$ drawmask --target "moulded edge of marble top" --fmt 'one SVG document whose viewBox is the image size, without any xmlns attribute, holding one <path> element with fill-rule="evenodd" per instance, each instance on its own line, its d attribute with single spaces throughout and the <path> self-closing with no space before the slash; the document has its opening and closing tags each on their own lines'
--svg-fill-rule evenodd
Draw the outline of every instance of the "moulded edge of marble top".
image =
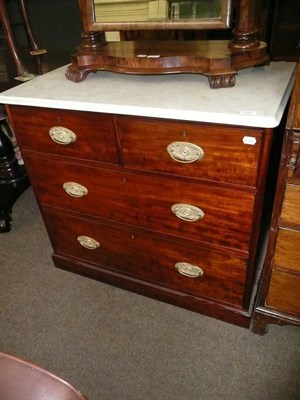
<svg viewBox="0 0 300 400">
<path fill-rule="evenodd" d="M 254 85 L 250 85 L 248 98 L 242 95 L 246 85 L 242 80 L 237 88 L 217 89 L 207 89 L 207 78 L 197 75 L 191 75 L 187 79 L 185 75 L 157 76 L 146 79 L 139 75 L 124 75 L 101 71 L 89 77 L 83 83 L 75 83 L 67 80 L 64 76 L 66 65 L 6 91 L 0 94 L 0 103 L 9 104 L 95 112 L 164 118 L 202 122 L 238 125 L 266 128 L 274 128 L 279 124 L 292 89 L 296 63 L 277 62 L 263 68 L 265 70 L 252 69 L 241 71 L 238 80 L 247 77 L 247 82 L 252 81 L 255 76 L 262 80 L 270 79 L 265 88 L 261 87 L 261 96 Z M 169 88 L 169 92 L 156 96 L 154 106 L 152 99 L 157 89 L 153 85 L 149 87 L 148 82 L 161 81 L 161 88 Z M 178 101 L 169 101 L 182 86 L 192 89 L 192 93 L 185 92 Z M 95 82 L 101 82 L 95 91 L 92 100 L 89 92 L 91 87 L 95 87 Z M 278 85 L 270 85 L 275 78 L 282 77 Z M 268 72 L 275 71 L 274 77 Z M 199 78 L 199 88 L 195 87 Z M 238 103 L 241 105 L 240 109 L 236 108 Z M 145 96 L 145 81 L 147 92 Z M 206 89 L 202 91 L 198 90 L 204 87 Z M 113 85 L 115 90 L 110 90 Z M 210 112 L 210 108 L 215 110 Z"/>
</svg>

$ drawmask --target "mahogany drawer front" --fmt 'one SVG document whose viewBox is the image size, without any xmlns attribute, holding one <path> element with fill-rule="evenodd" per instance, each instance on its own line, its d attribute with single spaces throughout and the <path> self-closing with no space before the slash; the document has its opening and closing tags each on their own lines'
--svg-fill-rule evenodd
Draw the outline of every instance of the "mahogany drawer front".
<svg viewBox="0 0 300 400">
<path fill-rule="evenodd" d="M 119 222 L 190 239 L 204 241 L 237 249 L 248 252 L 253 215 L 254 201 L 255 194 L 232 188 L 217 187 L 198 181 L 190 180 L 168 179 L 164 176 L 141 175 L 120 170 L 115 171 L 76 165 L 69 163 L 37 158 L 25 153 L 24 155 L 30 178 L 39 201 L 43 204 L 68 209 L 73 211 L 97 216 L 103 219 Z M 204 217 L 194 221 L 186 221 L 175 215 L 171 208 L 175 204 L 187 204 L 196 207 L 204 212 Z M 87 190 L 87 195 L 77 198 L 67 194 L 63 187 L 66 182 L 74 182 L 84 186 Z"/>
<path fill-rule="evenodd" d="M 129 168 L 137 170 L 149 170 L 175 174 L 185 176 L 256 187 L 256 183 L 260 153 L 262 131 L 260 130 L 203 124 L 144 119 L 123 117 L 118 117 L 118 126 L 121 139 L 121 144 L 123 151 L 124 165 Z M 179 151 L 183 157 L 190 153 L 189 145 L 184 145 L 187 143 L 199 146 L 204 151 L 204 156 L 193 162 L 185 162 L 174 160 L 167 150 L 168 146 L 173 143 L 174 145 L 169 148 L 173 155 Z"/>
<path fill-rule="evenodd" d="M 296 185 L 286 185 L 285 195 L 282 209 L 281 218 L 280 224 L 284 226 L 298 226 L 300 230 L 300 186 Z"/>
<path fill-rule="evenodd" d="M 92 160 L 107 163 L 118 164 L 118 160 L 112 116 L 89 112 L 82 112 L 17 106 L 13 106 L 12 108 L 14 129 L 21 149 L 41 152 L 75 158 Z M 59 127 L 51 131 L 53 138 L 61 142 L 59 143 L 50 138 L 49 130 L 54 127 Z M 73 142 L 69 142 L 70 129 L 76 136 L 76 138 L 72 137 Z M 60 128 L 67 128 L 66 132 Z M 69 144 L 64 144 L 65 139 Z"/>
<path fill-rule="evenodd" d="M 289 269 L 300 272 L 300 231 L 293 230 L 289 229 L 279 229 L 278 233 L 276 246 L 274 260 L 274 267 L 280 267 Z"/>
<path fill-rule="evenodd" d="M 300 315 L 300 275 L 294 274 L 290 274 L 282 271 L 274 270 L 272 272 L 268 295 L 266 303 L 269 306 L 277 310 L 297 315 Z"/>
<path fill-rule="evenodd" d="M 83 218 L 79 218 L 61 213 L 50 212 L 48 207 L 43 213 L 48 231 L 56 254 L 67 256 L 112 269 L 139 279 L 153 282 L 183 292 L 199 296 L 205 296 L 225 302 L 241 306 L 244 290 L 247 260 L 196 246 L 189 246 L 127 229 L 112 227 L 108 225 Z M 203 272 L 203 276 L 193 277 L 183 275 L 176 269 L 175 264 L 181 262 L 188 263 L 201 268 Z M 80 244 L 83 236 L 97 241 L 100 247 L 92 248 L 87 248 Z"/>
</svg>

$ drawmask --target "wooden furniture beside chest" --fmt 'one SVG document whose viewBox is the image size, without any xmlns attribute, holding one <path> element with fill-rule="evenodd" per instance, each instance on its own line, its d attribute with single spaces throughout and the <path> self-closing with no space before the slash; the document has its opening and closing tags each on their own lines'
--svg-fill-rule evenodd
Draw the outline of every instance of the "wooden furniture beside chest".
<svg viewBox="0 0 300 400">
<path fill-rule="evenodd" d="M 260 40 L 268 43 L 268 53 L 272 61 L 284 60 L 285 61 L 293 61 L 297 62 L 300 56 L 300 2 L 297 0 L 261 0 L 256 3 L 256 12 L 255 25 L 258 27 Z"/>
<path fill-rule="evenodd" d="M 270 54 L 273 60 L 297 61 L 300 56 L 300 2 L 296 0 L 275 0 L 274 5 L 274 12 L 273 16 L 271 37 L 270 44 Z"/>
<path fill-rule="evenodd" d="M 11 221 L 12 207 L 22 193 L 27 189 L 30 184 L 24 165 L 19 163 L 16 156 L 11 138 L 12 133 L 6 118 L 6 115 L 2 113 L 0 107 L 0 233 L 10 232 L 11 226 Z"/>
<path fill-rule="evenodd" d="M 276 323 L 281 325 L 290 324 L 300 325 L 300 69 L 298 66 L 298 73 L 291 101 L 282 152 L 280 167 L 268 246 L 263 273 L 258 303 L 254 312 L 252 324 L 252 331 L 262 334 L 266 332 L 268 324 Z"/>
<path fill-rule="evenodd" d="M 53 258 L 55 266 L 245 327 L 250 325 L 257 267 L 258 247 L 265 186 L 274 126 L 279 123 L 291 89 L 294 63 L 281 63 L 260 69 L 243 71 L 240 87 L 232 88 L 230 108 L 226 104 L 227 94 L 223 91 L 217 93 L 209 89 L 205 78 L 201 77 L 201 97 L 199 101 L 199 76 L 173 76 L 161 78 L 129 76 L 104 73 L 89 77 L 79 85 L 63 79 L 64 69 L 59 69 L 0 95 L 0 100 L 6 103 L 11 122 L 18 140 L 54 251 Z M 258 97 L 244 99 L 254 73 L 262 92 L 261 109 L 256 111 Z M 89 87 L 93 88 L 93 101 L 90 100 Z M 269 96 L 271 102 L 262 110 Z M 157 90 L 152 89 L 156 80 Z"/>
</svg>

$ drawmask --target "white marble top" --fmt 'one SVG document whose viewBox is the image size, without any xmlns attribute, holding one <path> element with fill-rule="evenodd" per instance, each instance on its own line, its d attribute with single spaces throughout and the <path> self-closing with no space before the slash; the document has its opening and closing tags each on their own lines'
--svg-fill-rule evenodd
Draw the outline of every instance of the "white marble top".
<svg viewBox="0 0 300 400">
<path fill-rule="evenodd" d="M 289 62 L 272 62 L 269 66 L 252 68 L 240 71 L 237 76 L 235 88 L 211 89 L 207 78 L 201 75 L 187 74 L 154 75 L 150 76 L 140 75 L 127 75 L 101 71 L 89 75 L 82 83 L 75 83 L 66 79 L 64 75 L 67 66 L 62 67 L 24 83 L 5 92 L 0 93 L 0 103 L 75 110 L 156 117 L 194 121 L 240 125 L 267 128 L 272 128 L 278 125 L 280 121 L 291 91 L 294 80 L 295 63 Z"/>
</svg>

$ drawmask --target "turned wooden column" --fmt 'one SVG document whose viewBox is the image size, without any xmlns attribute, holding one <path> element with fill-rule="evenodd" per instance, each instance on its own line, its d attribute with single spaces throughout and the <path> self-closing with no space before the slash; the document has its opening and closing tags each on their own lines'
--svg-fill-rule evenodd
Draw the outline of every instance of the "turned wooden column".
<svg viewBox="0 0 300 400">
<path fill-rule="evenodd" d="M 82 33 L 81 38 L 82 36 L 82 41 L 80 47 L 82 49 L 86 50 L 90 50 L 92 51 L 102 47 L 105 42 L 105 33 L 100 31 L 87 31 Z"/>
<path fill-rule="evenodd" d="M 85 59 L 91 54 L 98 51 L 102 48 L 105 43 L 105 33 L 101 31 L 84 31 L 81 36 L 82 38 L 78 53 L 71 56 L 72 65 L 69 66 L 65 73 L 66 78 L 70 80 L 78 83 L 84 80 L 86 76 L 94 70 L 92 67 L 85 67 L 86 63 Z"/>
<path fill-rule="evenodd" d="M 246 50 L 258 47 L 260 43 L 258 36 L 258 30 L 255 25 L 255 0 L 238 0 L 237 5 L 237 17 L 236 26 L 232 33 L 233 33 L 233 38 L 229 44 L 229 48 L 233 50 L 241 50 L 245 49 Z"/>
<path fill-rule="evenodd" d="M 37 44 L 32 31 L 30 23 L 28 18 L 24 0 L 19 0 L 19 6 L 20 10 L 25 26 L 25 28 L 30 46 L 31 49 L 30 52 L 31 55 L 36 57 L 37 69 L 37 73 L 42 76 L 42 61 L 41 56 L 47 53 L 47 50 L 43 48 L 39 48 L 38 44 Z"/>
</svg>

